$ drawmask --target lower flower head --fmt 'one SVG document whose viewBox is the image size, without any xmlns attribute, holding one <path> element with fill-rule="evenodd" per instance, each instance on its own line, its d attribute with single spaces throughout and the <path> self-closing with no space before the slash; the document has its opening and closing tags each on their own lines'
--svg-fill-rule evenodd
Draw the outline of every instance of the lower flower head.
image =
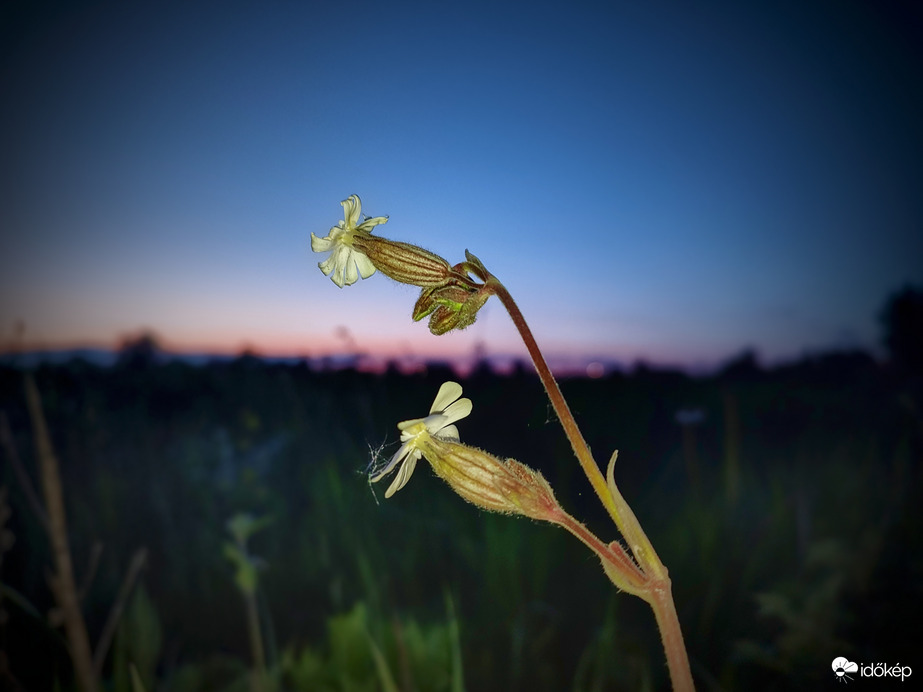
<svg viewBox="0 0 923 692">
<path fill-rule="evenodd" d="M 422 453 L 422 445 L 431 437 L 447 441 L 459 441 L 459 434 L 454 422 L 469 415 L 472 409 L 472 404 L 469 398 L 459 398 L 463 390 L 459 384 L 449 381 L 441 386 L 427 417 L 405 421 L 398 424 L 401 434 L 402 445 L 384 468 L 370 477 L 371 482 L 377 482 L 400 465 L 397 476 L 384 494 L 388 499 L 408 482 Z"/>
<path fill-rule="evenodd" d="M 376 269 L 372 262 L 355 245 L 356 238 L 370 237 L 373 228 L 388 221 L 387 217 L 373 217 L 359 223 L 361 212 L 361 199 L 356 195 L 352 195 L 340 203 L 344 209 L 344 219 L 330 229 L 327 237 L 320 238 L 311 233 L 311 247 L 314 252 L 322 252 L 331 251 L 331 255 L 317 265 L 324 274 L 331 277 L 334 283 L 341 287 L 355 283 L 360 276 L 364 279 L 375 273 Z"/>
<path fill-rule="evenodd" d="M 548 483 L 541 474 L 513 459 L 502 460 L 484 451 L 452 441 L 431 437 L 420 443 L 435 473 L 439 476 L 462 498 L 485 510 L 525 516 L 540 520 L 558 522 L 563 514 Z"/>
</svg>

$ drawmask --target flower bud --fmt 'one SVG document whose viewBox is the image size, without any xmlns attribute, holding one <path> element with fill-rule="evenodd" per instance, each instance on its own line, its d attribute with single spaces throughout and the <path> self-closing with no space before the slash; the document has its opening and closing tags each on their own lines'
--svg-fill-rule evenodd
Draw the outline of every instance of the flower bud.
<svg viewBox="0 0 923 692">
<path fill-rule="evenodd" d="M 480 288 L 458 284 L 451 284 L 431 289 L 424 289 L 414 308 L 413 319 L 417 321 L 430 314 L 429 329 L 434 335 L 441 335 L 455 329 L 463 329 L 474 323 L 478 312 L 491 295 L 481 286 Z"/>
<path fill-rule="evenodd" d="M 424 288 L 432 288 L 444 285 L 453 273 L 451 267 L 445 259 L 425 249 L 410 244 L 366 234 L 356 236 L 353 240 L 353 246 L 364 254 L 372 263 L 374 267 L 390 278 L 401 283 L 415 285 Z"/>
<path fill-rule="evenodd" d="M 456 284 L 450 284 L 432 288 L 424 288 L 414 307 L 412 319 L 418 321 L 429 315 L 441 305 L 458 308 L 467 300 L 469 291 L 467 287 Z"/>
<path fill-rule="evenodd" d="M 551 488 L 541 474 L 512 459 L 503 461 L 483 451 L 458 443 L 431 437 L 421 444 L 422 451 L 436 473 L 462 498 L 483 509 L 509 514 L 517 514 L 540 520 L 556 521 L 563 511 L 558 504 Z"/>
</svg>

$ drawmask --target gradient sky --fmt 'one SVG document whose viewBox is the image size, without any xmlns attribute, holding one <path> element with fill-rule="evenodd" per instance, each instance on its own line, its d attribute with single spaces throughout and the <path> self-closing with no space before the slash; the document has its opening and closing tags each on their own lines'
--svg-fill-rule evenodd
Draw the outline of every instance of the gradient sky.
<svg viewBox="0 0 923 692">
<path fill-rule="evenodd" d="M 314 355 L 352 348 L 396 354 L 469 354 L 480 341 L 490 354 L 522 351 L 505 312 L 491 302 L 468 331 L 437 338 L 408 318 L 417 292 L 378 276 L 341 290 L 319 272 L 308 242 L 310 231 L 322 235 L 343 216 L 339 201 L 357 192 L 368 215 L 391 215 L 380 234 L 425 246 L 457 263 L 467 247 L 508 285 L 546 351 L 693 365 L 718 361 L 751 346 L 768 362 L 833 347 L 874 347 L 878 338 L 877 314 L 887 295 L 907 283 L 923 284 L 923 22 L 918 11 L 900 3 L 802 0 L 796 2 L 652 3 L 237 2 L 201 3 L 14 3 L 0 13 L 0 337 L 8 343 L 18 319 L 26 322 L 26 342 L 35 345 L 113 344 L 126 333 L 152 327 L 172 348 Z"/>
</svg>

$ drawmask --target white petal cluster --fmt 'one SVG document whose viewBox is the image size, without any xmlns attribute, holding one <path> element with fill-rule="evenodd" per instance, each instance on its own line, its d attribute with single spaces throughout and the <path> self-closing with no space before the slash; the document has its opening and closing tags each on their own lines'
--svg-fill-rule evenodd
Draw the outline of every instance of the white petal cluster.
<svg viewBox="0 0 923 692">
<path fill-rule="evenodd" d="M 385 494 L 388 499 L 408 482 L 422 453 L 420 443 L 430 436 L 444 440 L 457 442 L 459 438 L 458 430 L 454 423 L 470 414 L 473 403 L 467 398 L 459 398 L 463 390 L 458 383 L 449 381 L 441 386 L 427 417 L 405 421 L 398 424 L 401 434 L 402 445 L 386 466 L 370 478 L 371 482 L 377 482 L 400 465 L 397 475 Z"/>
<path fill-rule="evenodd" d="M 331 256 L 318 264 L 322 272 L 331 278 L 335 284 L 341 288 L 356 282 L 360 276 L 364 279 L 374 274 L 376 270 L 373 264 L 364 254 L 353 247 L 353 239 L 358 234 L 369 235 L 374 227 L 388 221 L 387 217 L 373 217 L 359 223 L 361 212 L 361 200 L 356 194 L 340 202 L 344 209 L 344 220 L 330 229 L 327 237 L 319 238 L 312 231 L 311 238 L 311 247 L 314 252 L 322 252 L 331 251 Z"/>
</svg>

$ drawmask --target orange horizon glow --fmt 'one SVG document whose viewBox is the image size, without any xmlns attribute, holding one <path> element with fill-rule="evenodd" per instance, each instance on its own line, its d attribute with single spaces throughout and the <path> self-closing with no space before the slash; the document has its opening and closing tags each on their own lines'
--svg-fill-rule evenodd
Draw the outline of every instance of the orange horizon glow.
<svg viewBox="0 0 923 692">
<path fill-rule="evenodd" d="M 283 337 L 204 339 L 167 337 L 156 330 L 139 329 L 124 331 L 115 338 L 30 339 L 14 345 L 9 340 L 0 347 L 0 355 L 10 355 L 14 353 L 80 350 L 84 349 L 116 352 L 128 341 L 150 334 L 164 353 L 172 355 L 206 355 L 220 357 L 235 357 L 247 353 L 266 358 L 319 359 L 340 356 L 355 356 L 365 360 L 365 369 L 377 369 L 388 362 L 418 362 L 445 361 L 457 364 L 473 363 L 486 358 L 500 361 L 511 365 L 513 361 L 529 362 L 528 352 L 521 344 L 493 344 L 460 334 L 454 339 L 438 338 L 423 333 L 424 345 L 413 339 L 346 339 L 335 336 L 317 336 L 307 340 Z M 734 352 L 710 357 L 673 353 L 665 349 L 633 349 L 626 347 L 622 350 L 569 348 L 544 351 L 547 359 L 560 363 L 552 368 L 561 372 L 584 372 L 593 378 L 601 375 L 604 362 L 628 367 L 642 362 L 653 366 L 698 371 L 710 369 L 734 356 Z"/>
</svg>

